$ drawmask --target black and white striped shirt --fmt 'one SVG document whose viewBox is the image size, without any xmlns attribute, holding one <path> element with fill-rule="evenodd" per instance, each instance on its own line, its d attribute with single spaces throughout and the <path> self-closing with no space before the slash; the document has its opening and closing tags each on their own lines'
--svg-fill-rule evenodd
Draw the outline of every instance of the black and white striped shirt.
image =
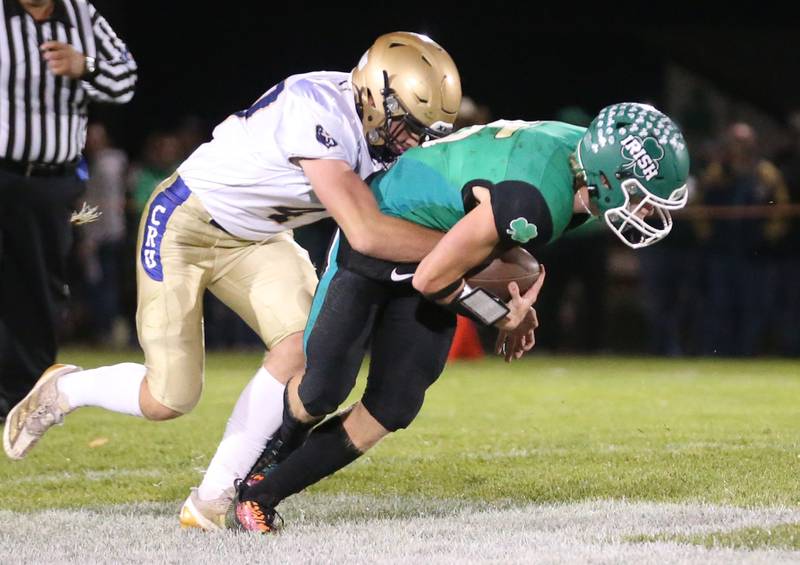
<svg viewBox="0 0 800 565">
<path fill-rule="evenodd" d="M 31 162 L 60 164 L 74 161 L 84 147 L 89 101 L 124 103 L 131 99 L 137 78 L 135 62 L 124 44 L 94 7 L 85 0 L 55 0 L 54 11 L 46 21 L 37 22 L 24 10 L 17 0 L 0 0 L 0 111 L 0 158 L 27 163 Z M 85 80 L 56 76 L 49 70 L 38 47 L 49 39 L 71 44 L 76 50 L 96 60 L 96 74 Z"/>
</svg>

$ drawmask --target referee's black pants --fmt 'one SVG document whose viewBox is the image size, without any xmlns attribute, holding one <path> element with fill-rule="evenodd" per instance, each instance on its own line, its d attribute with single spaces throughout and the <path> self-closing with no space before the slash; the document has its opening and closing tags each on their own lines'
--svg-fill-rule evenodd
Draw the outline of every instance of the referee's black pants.
<svg viewBox="0 0 800 565">
<path fill-rule="evenodd" d="M 85 184 L 72 173 L 59 176 L 26 176 L 0 169 L 0 417 L 8 410 L 2 404 L 14 405 L 27 394 L 42 372 L 55 361 L 57 350 L 57 334 L 68 290 L 66 277 L 67 259 L 72 242 L 70 215 L 78 199 L 85 189 Z"/>
</svg>

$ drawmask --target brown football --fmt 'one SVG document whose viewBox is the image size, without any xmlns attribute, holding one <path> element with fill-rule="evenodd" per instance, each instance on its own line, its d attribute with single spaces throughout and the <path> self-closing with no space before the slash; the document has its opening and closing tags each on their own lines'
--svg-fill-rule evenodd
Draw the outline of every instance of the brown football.
<svg viewBox="0 0 800 565">
<path fill-rule="evenodd" d="M 540 273 L 540 264 L 530 253 L 519 247 L 514 247 L 495 258 L 484 267 L 475 270 L 467 275 L 466 279 L 471 288 L 480 287 L 494 294 L 504 301 L 510 300 L 510 294 L 508 290 L 508 284 L 513 281 L 517 283 L 521 293 L 527 291 L 537 279 Z"/>
</svg>

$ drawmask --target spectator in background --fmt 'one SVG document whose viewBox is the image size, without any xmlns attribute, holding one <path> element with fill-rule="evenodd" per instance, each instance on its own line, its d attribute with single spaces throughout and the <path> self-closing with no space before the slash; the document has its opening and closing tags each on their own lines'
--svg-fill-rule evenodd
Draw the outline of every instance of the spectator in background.
<svg viewBox="0 0 800 565">
<path fill-rule="evenodd" d="M 88 307 L 89 328 L 91 340 L 107 344 L 118 344 L 126 339 L 120 335 L 119 328 L 124 327 L 118 323 L 121 311 L 120 290 L 122 260 L 131 257 L 124 252 L 126 230 L 125 215 L 126 182 L 128 159 L 124 152 L 113 147 L 104 124 L 94 123 L 88 127 L 85 154 L 89 168 L 86 197 L 87 202 L 99 208 L 101 215 L 96 221 L 87 224 L 81 229 L 78 253 L 86 286 L 85 302 Z"/>
<path fill-rule="evenodd" d="M 715 132 L 715 121 L 714 110 L 707 90 L 697 85 L 692 88 L 678 113 L 681 126 L 692 156 L 692 168 L 694 172 L 704 170 L 712 156 L 714 149 L 714 142 L 717 136 Z"/>
<path fill-rule="evenodd" d="M 695 230 L 691 222 L 677 213 L 673 216 L 674 224 L 670 236 L 663 241 L 661 245 L 644 248 L 638 253 L 639 263 L 641 299 L 648 328 L 648 351 L 653 354 L 673 357 L 699 353 L 697 344 L 701 341 L 703 315 L 701 253 L 698 248 Z M 696 178 L 692 175 L 689 179 L 689 207 L 696 203 Z"/>
<path fill-rule="evenodd" d="M 776 314 L 779 353 L 795 357 L 800 356 L 800 329 L 797 324 L 800 319 L 800 260 L 797 255 L 800 248 L 800 215 L 795 211 L 794 214 L 786 217 L 787 225 L 787 235 L 779 241 L 775 249 L 778 265 L 776 294 L 773 303 L 773 308 Z M 786 183 L 790 202 L 795 205 L 800 205 L 800 109 L 789 116 L 789 133 L 790 143 L 779 164 Z"/>
<path fill-rule="evenodd" d="M 769 297 L 775 294 L 775 266 L 774 248 L 786 234 L 787 222 L 779 216 L 760 216 L 739 215 L 732 217 L 713 217 L 696 222 L 698 233 L 705 246 L 704 267 L 708 292 L 704 353 L 731 356 L 756 355 L 762 345 L 769 312 Z M 781 173 L 773 164 L 759 155 L 756 133 L 747 123 L 734 123 L 725 131 L 721 156 L 710 163 L 699 180 L 703 204 L 714 206 L 736 206 L 743 207 L 788 202 L 788 192 Z"/>
<path fill-rule="evenodd" d="M 129 181 L 130 191 L 130 210 L 137 221 L 155 187 L 172 173 L 182 157 L 184 149 L 177 135 L 163 132 L 154 132 L 146 138 L 141 161 L 132 165 Z M 134 236 L 136 232 L 136 226 L 133 226 Z"/>
<path fill-rule="evenodd" d="M 181 148 L 181 161 L 186 158 L 203 143 L 211 139 L 211 129 L 206 122 L 197 116 L 189 115 L 183 118 L 176 129 L 175 133 Z"/>
<path fill-rule="evenodd" d="M 653 354 L 673 357 L 701 353 L 703 349 L 702 338 L 707 313 L 703 296 L 703 283 L 702 252 L 699 247 L 695 227 L 689 216 L 680 211 L 673 215 L 674 226 L 670 235 L 661 245 L 642 249 L 639 254 L 640 294 L 648 332 L 648 351 Z M 694 87 L 679 110 L 680 122 L 691 155 L 690 184 L 688 210 L 700 200 L 696 189 L 698 175 L 706 168 L 714 153 L 714 114 L 707 91 L 699 87 Z"/>
</svg>

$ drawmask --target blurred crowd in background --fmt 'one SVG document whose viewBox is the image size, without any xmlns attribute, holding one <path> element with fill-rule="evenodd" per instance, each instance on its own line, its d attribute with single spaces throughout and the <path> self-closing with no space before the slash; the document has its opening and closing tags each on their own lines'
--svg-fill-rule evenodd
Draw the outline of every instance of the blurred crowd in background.
<svg viewBox="0 0 800 565">
<path fill-rule="evenodd" d="M 709 356 L 800 356 L 800 258 L 800 112 L 789 119 L 779 143 L 762 143 L 753 125 L 736 120 L 716 127 L 699 103 L 673 115 L 684 130 L 692 156 L 690 204 L 674 215 L 674 228 L 667 240 L 636 252 L 620 244 L 600 221 L 574 232 L 537 257 L 547 268 L 547 280 L 537 305 L 541 327 L 537 335 L 537 350 L 550 353 L 645 353 L 668 356 L 698 355 Z M 138 154 L 129 155 L 117 147 L 102 122 L 89 125 L 85 154 L 91 173 L 85 200 L 103 211 L 99 221 L 77 227 L 71 277 L 72 301 L 66 316 L 64 343 L 135 348 L 135 249 L 139 217 L 154 187 L 211 134 L 211 125 L 195 117 L 187 117 L 175 130 L 151 132 Z M 205 333 L 207 348 L 261 348 L 258 338 L 234 315 L 210 294 L 205 299 Z M 328 219 L 296 232 L 297 240 L 308 249 L 318 271 L 323 268 L 326 248 L 335 225 Z M 465 97 L 457 127 L 485 123 L 497 118 L 489 108 Z M 593 117 L 582 108 L 566 107 L 552 118 L 585 126 Z M 493 339 L 492 331 L 481 331 L 481 341 L 487 350 Z"/>
</svg>

